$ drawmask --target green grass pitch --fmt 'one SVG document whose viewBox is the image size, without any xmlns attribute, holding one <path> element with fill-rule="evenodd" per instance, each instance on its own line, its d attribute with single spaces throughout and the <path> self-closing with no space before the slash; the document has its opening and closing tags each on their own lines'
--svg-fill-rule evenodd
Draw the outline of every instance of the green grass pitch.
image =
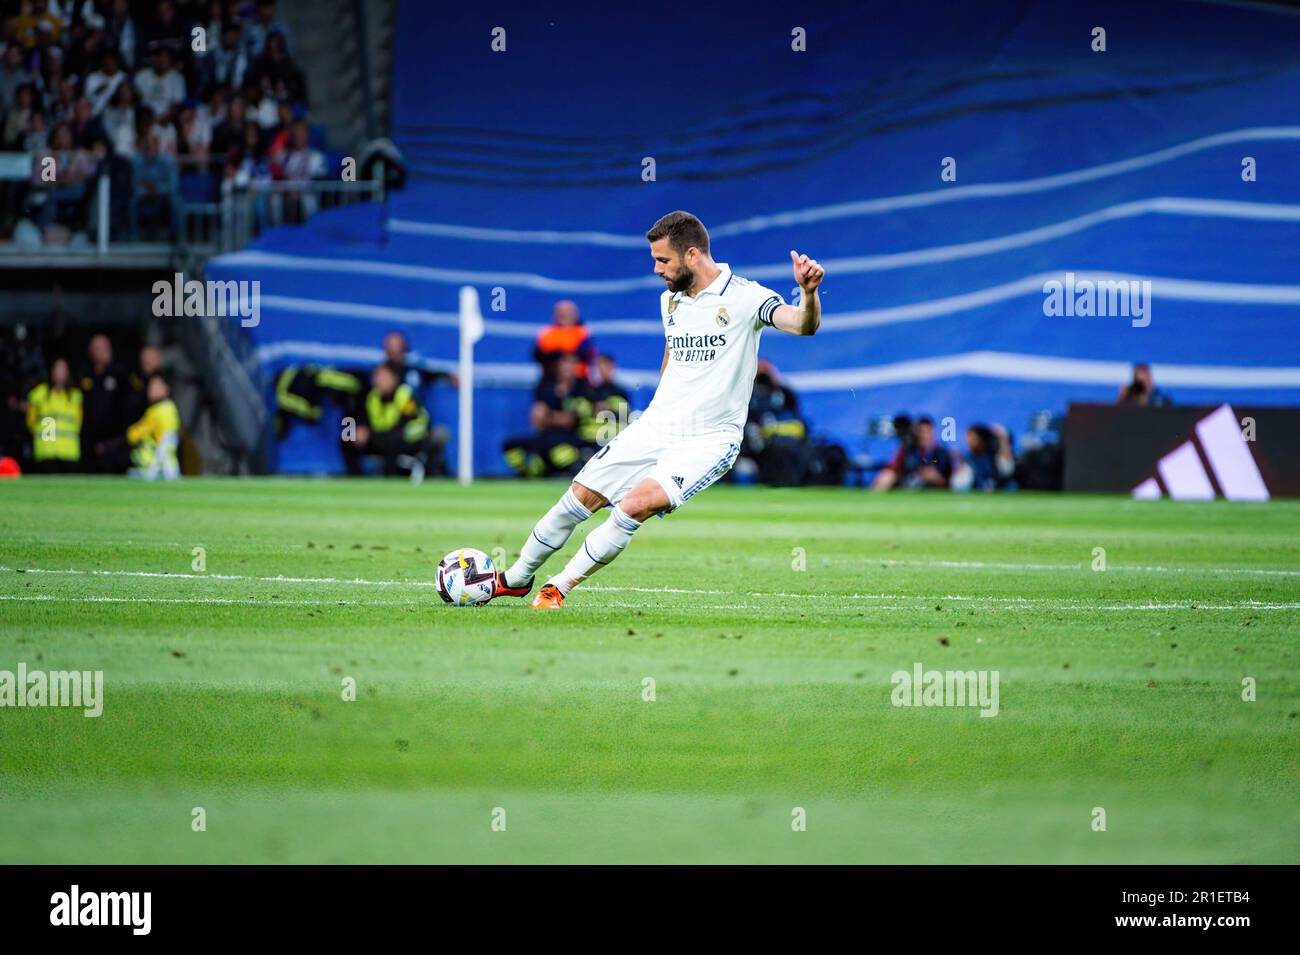
<svg viewBox="0 0 1300 955">
<path fill-rule="evenodd" d="M 541 614 L 507 598 L 480 609 L 444 607 L 429 583 L 438 557 L 457 546 L 515 549 L 564 485 L 198 479 L 160 487 L 112 479 L 21 479 L 0 488 L 0 669 L 103 670 L 104 714 L 92 719 L 73 709 L 0 707 L 0 862 L 1004 862 L 1300 862 L 1300 504 L 1177 503 L 1052 496 L 873 495 L 846 489 L 712 488 L 670 519 L 648 522 L 621 559 L 572 595 L 564 612 Z M 891 673 L 923 668 L 998 672 L 1000 709 L 891 706 Z M 558 570 L 592 521 L 546 569 Z M 192 831 L 194 808 L 204 809 L 206 831 Z M 1255 680 L 1257 700 L 1242 700 L 1245 677 Z M 346 679 L 356 680 L 356 701 L 342 699 Z"/>
</svg>

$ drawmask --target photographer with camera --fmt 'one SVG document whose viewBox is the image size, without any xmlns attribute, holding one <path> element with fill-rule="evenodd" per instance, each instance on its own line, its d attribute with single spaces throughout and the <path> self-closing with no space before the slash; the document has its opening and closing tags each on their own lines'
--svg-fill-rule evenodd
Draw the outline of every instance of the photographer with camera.
<svg viewBox="0 0 1300 955">
<path fill-rule="evenodd" d="M 953 470 L 952 456 L 944 445 L 936 441 L 933 419 L 924 414 L 913 422 L 901 414 L 894 422 L 895 431 L 899 438 L 899 447 L 891 461 L 877 475 L 872 486 L 873 490 L 881 491 L 896 488 L 948 488 Z"/>
<path fill-rule="evenodd" d="M 1172 400 L 1166 393 L 1155 387 L 1149 365 L 1144 363 L 1134 364 L 1131 382 L 1121 387 L 1119 393 L 1118 404 L 1133 404 L 1152 407 L 1162 407 L 1172 405 Z"/>
</svg>

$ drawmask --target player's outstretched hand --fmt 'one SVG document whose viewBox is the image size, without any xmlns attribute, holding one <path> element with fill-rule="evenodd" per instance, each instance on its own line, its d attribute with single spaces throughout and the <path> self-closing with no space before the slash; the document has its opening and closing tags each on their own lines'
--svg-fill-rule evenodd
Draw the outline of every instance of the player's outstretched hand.
<svg viewBox="0 0 1300 955">
<path fill-rule="evenodd" d="M 803 291 L 810 293 L 818 287 L 825 273 L 824 268 L 820 266 L 815 259 L 811 259 L 806 255 L 798 254 L 794 249 L 790 253 L 793 265 L 794 277 L 796 282 Z"/>
</svg>

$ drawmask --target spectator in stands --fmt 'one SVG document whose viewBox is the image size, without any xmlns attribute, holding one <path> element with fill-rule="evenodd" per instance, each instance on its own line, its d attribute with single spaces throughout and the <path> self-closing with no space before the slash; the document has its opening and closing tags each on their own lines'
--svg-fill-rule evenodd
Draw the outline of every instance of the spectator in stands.
<svg viewBox="0 0 1300 955">
<path fill-rule="evenodd" d="M 249 74 L 258 85 L 264 85 L 279 102 L 299 103 L 306 105 L 308 101 L 305 75 L 288 55 L 285 36 L 280 33 L 272 33 L 267 39 L 263 54 L 250 65 Z"/>
<path fill-rule="evenodd" d="M 280 180 L 284 179 L 284 162 L 288 154 L 290 143 L 290 129 L 295 119 L 293 106 L 286 101 L 275 100 L 277 119 L 274 125 L 266 131 L 266 152 L 273 179 Z"/>
<path fill-rule="evenodd" d="M 115 238 L 121 237 L 128 231 L 133 189 L 132 177 L 137 144 L 137 123 L 134 86 L 129 82 L 122 82 L 117 87 L 109 106 L 103 111 L 101 122 L 109 144 L 109 154 L 106 161 L 110 180 L 110 199 L 111 235 Z"/>
<path fill-rule="evenodd" d="M 28 65 L 40 76 L 43 98 L 43 104 L 47 111 L 53 112 L 66 76 L 66 70 L 63 60 L 63 50 L 51 37 L 49 31 L 41 31 L 36 48 L 27 55 Z"/>
<path fill-rule="evenodd" d="M 228 20 L 226 14 L 227 3 L 223 0 L 209 0 L 206 13 L 206 19 L 202 16 L 196 15 L 192 27 L 201 27 L 204 31 L 207 48 L 209 52 L 217 45 L 226 24 L 233 21 Z"/>
<path fill-rule="evenodd" d="M 82 425 L 83 399 L 82 392 L 72 384 L 67 360 L 59 357 L 50 365 L 49 379 L 33 388 L 27 397 L 27 423 L 32 442 L 32 458 L 35 463 L 35 470 L 48 473 L 75 471 L 81 459 L 80 434 Z"/>
<path fill-rule="evenodd" d="M 77 17 L 72 20 L 65 35 L 63 46 L 65 50 L 65 69 L 69 75 L 84 78 L 98 65 L 106 48 L 103 27 L 103 18 L 91 12 L 90 17 Z"/>
<path fill-rule="evenodd" d="M 440 447 L 430 433 L 428 416 L 412 389 L 400 381 L 389 365 L 379 364 L 372 374 L 372 387 L 358 415 L 353 435 L 344 434 L 341 446 L 348 473 L 355 476 L 363 474 L 362 458 L 366 455 L 380 455 L 383 460 L 383 475 L 393 476 L 408 472 L 415 481 L 422 478 Z"/>
<path fill-rule="evenodd" d="M 108 139 L 101 122 L 94 117 L 92 104 L 86 97 L 80 97 L 75 101 L 72 121 L 68 124 L 72 137 L 74 148 L 81 150 L 94 151 L 98 145 L 104 146 L 104 153 L 107 153 Z"/>
<path fill-rule="evenodd" d="M 172 239 L 180 236 L 180 205 L 178 168 L 175 159 L 161 149 L 158 132 L 151 130 L 146 137 L 143 148 L 134 160 L 133 177 L 134 193 L 132 197 L 130 227 L 132 236 L 137 237 L 141 220 L 167 222 Z"/>
<path fill-rule="evenodd" d="M 138 105 L 136 109 L 136 137 L 137 152 L 142 149 L 150 135 L 155 135 L 158 139 L 160 151 L 174 157 L 177 150 L 177 139 L 176 128 L 173 123 L 162 123 L 158 122 L 152 110 L 143 105 Z"/>
<path fill-rule="evenodd" d="M 9 108 L 4 122 L 1 142 L 5 150 L 20 151 L 24 146 L 24 140 L 28 131 L 31 117 L 36 110 L 36 84 L 26 83 L 16 88 L 13 105 Z"/>
<path fill-rule="evenodd" d="M 22 47 L 16 43 L 6 48 L 0 62 L 0 113 L 8 112 L 14 106 L 19 88 L 30 85 L 33 89 L 38 77 L 27 68 L 24 60 Z"/>
<path fill-rule="evenodd" d="M 158 0 L 155 6 L 153 17 L 144 20 L 141 32 L 141 42 L 146 49 L 168 49 L 175 58 L 183 48 L 189 48 L 189 39 L 179 18 L 173 0 Z"/>
<path fill-rule="evenodd" d="M 1155 407 L 1163 407 L 1172 404 L 1172 398 L 1155 386 L 1149 365 L 1144 363 L 1134 364 L 1132 380 L 1120 388 L 1118 403 Z"/>
<path fill-rule="evenodd" d="M 127 429 L 126 439 L 131 447 L 131 461 L 130 476 L 150 480 L 164 479 L 173 480 L 181 477 L 178 459 L 181 425 L 178 409 L 172 400 L 169 385 L 161 374 L 155 373 L 149 377 L 146 391 L 149 404 L 144 414 Z"/>
<path fill-rule="evenodd" d="M 259 78 L 250 75 L 243 88 L 249 118 L 256 121 L 261 129 L 271 131 L 280 123 L 279 102 L 275 99 L 270 84 L 270 78 L 264 75 Z"/>
<path fill-rule="evenodd" d="M 83 460 L 87 470 L 99 473 L 123 473 L 127 463 L 123 439 L 126 422 L 125 409 L 127 382 L 126 372 L 113 360 L 112 344 L 105 334 L 95 334 L 88 344 L 88 366 L 81 378 L 80 387 L 84 395 L 84 420 L 82 432 Z"/>
<path fill-rule="evenodd" d="M 205 89 L 211 89 L 216 87 L 237 89 L 243 85 L 248 66 L 246 54 L 241 42 L 241 30 L 238 22 L 230 21 L 221 26 L 219 43 L 202 59 L 200 69 L 201 81 Z"/>
<path fill-rule="evenodd" d="M 966 429 L 965 436 L 967 449 L 963 460 L 956 465 L 952 474 L 951 487 L 957 491 L 973 490 L 989 491 L 1015 488 L 1014 474 L 1016 462 L 1010 434 L 1004 426 L 997 424 L 987 425 L 977 422 Z"/>
<path fill-rule="evenodd" d="M 289 149 L 283 164 L 284 179 L 293 182 L 304 182 L 324 177 L 327 171 L 324 154 L 310 146 L 308 124 L 300 119 L 295 122 L 290 129 Z"/>
<path fill-rule="evenodd" d="M 873 490 L 887 490 L 894 487 L 915 488 L 935 487 L 948 488 L 953 468 L 951 454 L 935 438 L 933 419 L 928 416 L 920 416 L 912 425 L 910 438 L 904 437 L 900 439 L 900 446 L 891 462 L 882 469 L 873 483 Z"/>
<path fill-rule="evenodd" d="M 26 132 L 24 133 L 20 147 L 22 151 L 36 155 L 45 151 L 48 145 L 49 139 L 48 121 L 45 113 L 39 110 L 35 110 L 31 112 Z"/>
<path fill-rule="evenodd" d="M 56 43 L 60 40 L 64 26 L 62 17 L 51 10 L 49 0 L 27 0 L 17 19 L 17 39 L 25 49 L 32 50 L 48 38 L 48 42 Z"/>
<path fill-rule="evenodd" d="M 554 304 L 552 323 L 539 333 L 534 350 L 534 358 L 542 367 L 544 377 L 554 376 L 554 360 L 560 355 L 574 355 L 578 358 L 577 373 L 580 378 L 586 379 L 589 373 L 588 365 L 596 360 L 597 348 L 588 329 L 582 324 L 577 304 L 570 300 L 560 300 Z"/>
<path fill-rule="evenodd" d="M 229 91 L 222 87 L 212 87 L 207 92 L 207 102 L 202 106 L 205 117 L 215 136 L 217 128 L 224 123 L 227 113 L 227 104 L 229 96 Z"/>
<path fill-rule="evenodd" d="M 177 155 L 193 170 L 206 166 L 212 137 L 212 128 L 207 118 L 208 114 L 207 108 L 188 104 L 181 106 L 177 121 Z"/>
<path fill-rule="evenodd" d="M 270 167 L 266 157 L 261 130 L 257 123 L 250 119 L 245 121 L 241 148 L 232 160 L 228 159 L 226 176 L 239 188 L 246 188 L 250 183 L 271 181 Z M 265 219 L 264 202 L 264 195 L 257 211 L 259 220 Z"/>
<path fill-rule="evenodd" d="M 124 68 L 128 70 L 133 69 L 136 63 L 135 52 L 137 47 L 135 22 L 131 16 L 129 0 L 113 0 L 111 13 L 106 24 L 106 43 L 121 55 Z"/>
<path fill-rule="evenodd" d="M 244 42 L 246 54 L 250 63 L 261 56 L 272 34 L 280 34 L 287 42 L 289 38 L 288 29 L 277 16 L 275 0 L 257 0 L 255 15 L 244 23 Z"/>
<path fill-rule="evenodd" d="M 47 57 L 32 56 L 31 63 L 37 73 L 38 101 L 39 107 L 53 116 L 57 116 L 59 108 L 61 90 L 65 79 L 61 56 Z"/>
<path fill-rule="evenodd" d="M 52 125 L 72 122 L 77 98 L 75 85 L 73 80 L 62 75 L 59 61 L 51 61 L 51 69 L 47 71 L 46 82 L 47 94 L 45 100 L 45 108 L 50 118 Z"/>
<path fill-rule="evenodd" d="M 85 79 L 84 94 L 91 102 L 93 116 L 100 117 L 110 105 L 120 87 L 132 85 L 122 67 L 120 54 L 116 50 L 108 49 L 102 55 L 99 68 L 89 74 Z"/>
<path fill-rule="evenodd" d="M 233 93 L 226 104 L 225 113 L 214 126 L 211 150 L 213 157 L 221 157 L 225 161 L 238 161 L 244 145 L 245 102 L 241 93 Z"/>
<path fill-rule="evenodd" d="M 287 144 L 281 154 L 280 178 L 290 183 L 305 183 L 325 176 L 327 170 L 324 154 L 309 145 L 309 128 L 305 122 L 298 120 L 289 127 Z M 285 214 L 288 221 L 302 222 L 314 215 L 318 206 L 316 195 L 305 189 L 284 194 Z"/>
<path fill-rule="evenodd" d="M 529 420 L 534 434 L 509 438 L 503 444 L 503 453 L 507 462 L 518 475 L 526 477 L 539 477 L 550 474 L 577 472 L 584 458 L 598 448 L 597 440 L 603 423 L 597 416 L 599 409 L 592 389 L 578 372 L 579 362 L 575 354 L 563 352 L 550 359 L 555 374 L 543 377 L 535 389 Z"/>
<path fill-rule="evenodd" d="M 174 51 L 166 45 L 156 44 L 150 48 L 151 66 L 136 73 L 135 83 L 141 103 L 150 109 L 160 124 L 167 124 L 173 121 L 180 105 L 186 97 L 186 85 L 184 75 L 176 68 Z"/>
<path fill-rule="evenodd" d="M 134 87 L 125 81 L 116 87 L 110 103 L 102 113 L 102 122 L 114 155 L 130 161 L 136 151 L 136 111 Z"/>
<path fill-rule="evenodd" d="M 92 187 L 99 160 L 106 152 L 104 144 L 98 142 L 94 152 L 75 148 L 70 127 L 61 123 L 51 131 L 48 148 L 39 156 L 33 167 L 32 184 L 40 192 L 35 201 L 39 203 L 38 224 L 43 228 L 57 222 L 64 224 L 73 229 L 84 228 L 87 223 L 90 202 L 93 197 Z M 54 178 L 52 182 L 46 180 L 43 173 L 47 166 L 46 159 L 53 159 Z"/>
</svg>

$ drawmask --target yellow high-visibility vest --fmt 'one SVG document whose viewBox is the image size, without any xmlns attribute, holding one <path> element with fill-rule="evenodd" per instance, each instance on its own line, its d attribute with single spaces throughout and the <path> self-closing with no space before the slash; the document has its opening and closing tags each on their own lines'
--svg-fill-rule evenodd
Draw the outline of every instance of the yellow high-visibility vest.
<svg viewBox="0 0 1300 955">
<path fill-rule="evenodd" d="M 400 385 L 387 402 L 377 389 L 372 389 L 367 396 L 366 403 L 367 416 L 371 429 L 377 433 L 386 433 L 397 427 L 405 417 L 409 419 L 403 429 L 403 436 L 407 441 L 414 442 L 421 440 L 428 432 L 428 414 L 420 405 L 411 388 L 406 385 Z"/>
<path fill-rule="evenodd" d="M 27 425 L 32 436 L 34 457 L 36 461 L 54 460 L 75 462 L 80 460 L 80 433 L 83 417 L 83 394 L 78 388 L 53 389 L 45 382 L 30 390 L 28 397 Z"/>
</svg>

